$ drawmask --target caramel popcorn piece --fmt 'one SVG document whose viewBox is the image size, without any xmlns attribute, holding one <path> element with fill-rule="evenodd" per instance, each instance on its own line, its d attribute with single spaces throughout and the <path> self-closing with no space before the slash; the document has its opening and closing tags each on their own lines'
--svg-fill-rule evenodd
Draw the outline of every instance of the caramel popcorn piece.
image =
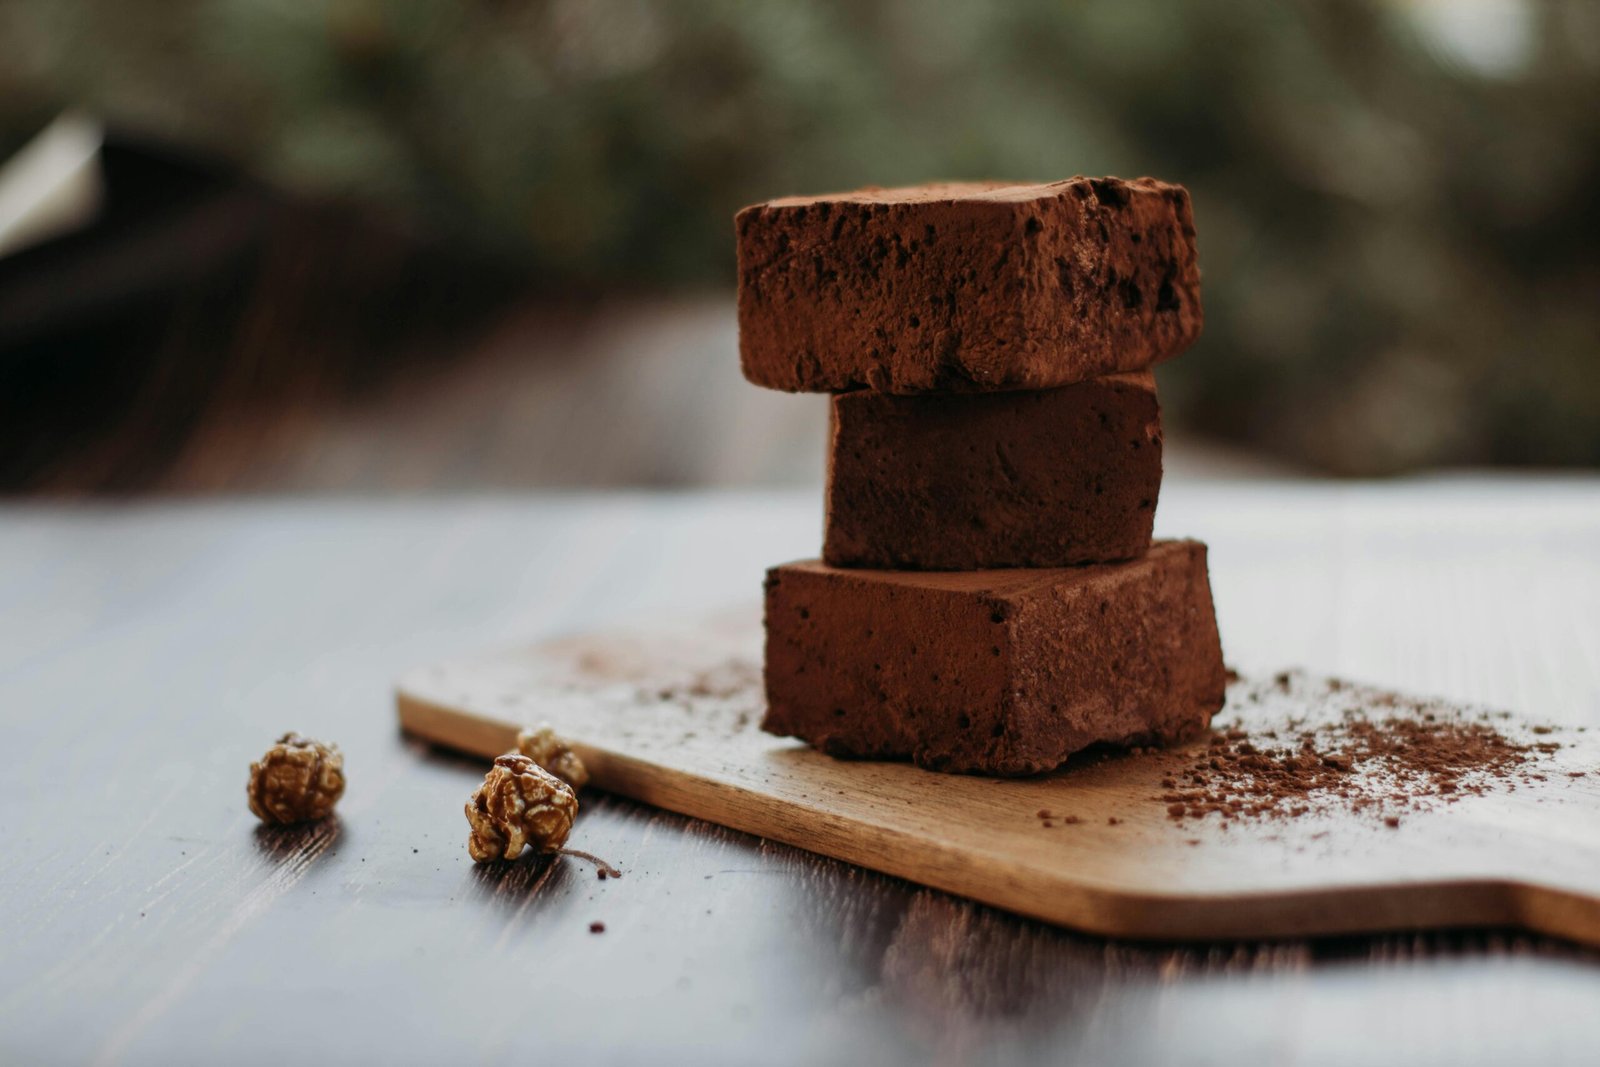
<svg viewBox="0 0 1600 1067">
<path fill-rule="evenodd" d="M 508 753 L 497 758 L 482 783 L 464 807 L 471 830 L 467 847 L 475 862 L 517 859 L 527 846 L 538 852 L 559 852 L 567 840 L 578 808 L 577 796 L 566 782 L 541 768 L 533 759 L 519 753 Z"/>
<path fill-rule="evenodd" d="M 548 724 L 541 724 L 535 728 L 523 729 L 518 735 L 516 742 L 517 751 L 531 760 L 546 772 L 566 782 L 574 792 L 581 790 L 591 779 L 584 764 L 567 742 L 558 736 Z"/>
<path fill-rule="evenodd" d="M 260 760 L 251 764 L 247 794 L 251 811 L 266 825 L 286 825 L 321 819 L 331 813 L 345 788 L 342 756 L 336 745 L 327 745 L 290 731 L 282 736 Z"/>
</svg>

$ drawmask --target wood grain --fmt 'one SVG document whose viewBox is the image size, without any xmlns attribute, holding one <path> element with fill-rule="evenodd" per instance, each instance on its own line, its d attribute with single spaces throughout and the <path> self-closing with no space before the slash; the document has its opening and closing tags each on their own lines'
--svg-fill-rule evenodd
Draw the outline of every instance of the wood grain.
<svg viewBox="0 0 1600 1067">
<path fill-rule="evenodd" d="M 639 620 L 684 618 L 751 599 L 767 562 L 813 553 L 821 535 L 818 494 L 629 494 L 369 500 L 331 498 L 0 508 L 0 999 L 0 1063 L 506 1062 L 514 1058 L 653 1063 L 985 1062 L 1591 1063 L 1600 1035 L 1600 953 L 1511 930 L 1179 945 L 1091 937 L 601 792 L 586 795 L 574 842 L 622 866 L 624 878 L 603 882 L 575 861 L 478 867 L 467 858 L 461 807 L 484 767 L 407 740 L 394 728 L 392 681 L 417 664 Z M 1600 482 L 1593 480 L 1164 487 L 1157 531 L 1206 538 L 1228 658 L 1248 674 L 1290 663 L 1578 725 L 1600 718 Z M 247 763 L 290 727 L 340 743 L 351 781 L 336 826 L 290 833 L 258 832 L 243 803 Z"/>
</svg>

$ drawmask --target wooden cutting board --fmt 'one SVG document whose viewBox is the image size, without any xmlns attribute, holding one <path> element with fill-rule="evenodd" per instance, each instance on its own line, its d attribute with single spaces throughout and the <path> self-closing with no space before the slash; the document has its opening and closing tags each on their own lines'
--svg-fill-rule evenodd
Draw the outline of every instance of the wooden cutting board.
<svg viewBox="0 0 1600 1067">
<path fill-rule="evenodd" d="M 1425 799 L 1391 827 L 1380 810 L 1319 809 L 1300 818 L 1270 820 L 1171 819 L 1161 798 L 1173 753 L 1107 754 L 1033 780 L 1003 780 L 936 774 L 904 764 L 839 761 L 758 730 L 762 712 L 760 619 L 752 612 L 654 629 L 572 638 L 421 668 L 401 680 L 396 694 L 402 728 L 429 741 L 488 758 L 509 750 L 521 725 L 547 721 L 574 743 L 600 789 L 902 877 L 1035 918 L 1107 935 L 1162 939 L 1257 938 L 1441 927 L 1512 926 L 1600 945 L 1600 734 L 1560 730 L 1558 749 L 1515 785 L 1491 784 L 1485 794 Z M 1238 720 L 1251 729 L 1269 729 L 1293 716 L 1315 720 L 1361 702 L 1391 699 L 1376 691 L 1295 674 L 1233 683 L 1218 722 Z M 1499 724 L 1508 734 L 1523 729 L 1514 718 Z"/>
</svg>

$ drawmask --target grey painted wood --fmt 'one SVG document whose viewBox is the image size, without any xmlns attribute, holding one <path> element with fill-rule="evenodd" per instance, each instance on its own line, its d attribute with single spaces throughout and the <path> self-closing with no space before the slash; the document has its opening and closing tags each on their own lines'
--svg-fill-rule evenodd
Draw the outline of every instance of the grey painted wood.
<svg viewBox="0 0 1600 1067">
<path fill-rule="evenodd" d="M 466 859 L 461 808 L 481 769 L 396 736 L 389 686 L 404 668 L 459 652 L 649 615 L 703 610 L 755 596 L 764 564 L 815 551 L 819 506 L 813 494 L 597 495 L 373 501 L 338 499 L 3 509 L 0 518 L 0 1062 L 440 1062 L 583 1059 L 587 1062 L 1111 1062 L 1590 1061 L 1600 1034 L 1600 956 L 1556 943 L 1492 934 L 1187 947 L 1106 942 L 1026 921 L 795 851 L 600 796 L 588 798 L 573 841 L 626 869 L 623 879 L 601 882 L 579 862 L 477 868 Z M 1157 529 L 1210 540 L 1224 641 L 1232 661 L 1253 670 L 1292 665 L 1527 710 L 1555 720 L 1600 721 L 1600 480 L 1401 483 L 1379 486 L 1168 486 Z M 247 762 L 289 727 L 339 742 L 351 781 L 337 825 L 289 833 L 258 831 L 243 802 Z"/>
</svg>

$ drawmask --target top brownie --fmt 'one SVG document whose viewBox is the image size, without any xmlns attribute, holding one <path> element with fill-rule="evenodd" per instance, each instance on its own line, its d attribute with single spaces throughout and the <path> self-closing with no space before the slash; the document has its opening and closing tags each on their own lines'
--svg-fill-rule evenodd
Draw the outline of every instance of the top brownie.
<svg viewBox="0 0 1600 1067">
<path fill-rule="evenodd" d="M 737 214 L 740 348 L 744 375 L 757 385 L 789 391 L 842 391 L 865 386 L 885 393 L 970 392 L 1052 388 L 1112 373 L 1139 371 L 1179 353 L 1196 339 L 1202 324 L 1195 233 L 1187 190 L 1155 179 L 1076 178 L 1043 185 L 953 183 L 776 200 L 746 208 Z"/>
</svg>

